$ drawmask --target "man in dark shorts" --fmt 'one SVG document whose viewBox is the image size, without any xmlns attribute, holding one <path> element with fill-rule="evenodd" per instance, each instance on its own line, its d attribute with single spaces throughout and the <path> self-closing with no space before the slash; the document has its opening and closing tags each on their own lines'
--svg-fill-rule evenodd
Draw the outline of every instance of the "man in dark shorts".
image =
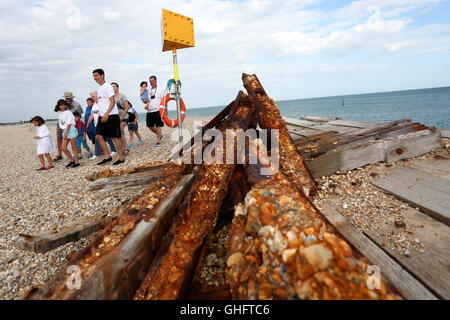
<svg viewBox="0 0 450 320">
<path fill-rule="evenodd" d="M 160 102 L 164 96 L 164 89 L 157 86 L 157 81 L 156 76 L 149 76 L 150 88 L 148 93 L 150 100 L 148 107 L 144 108 L 147 110 L 146 121 L 147 126 L 152 132 L 156 134 L 157 138 L 157 142 L 156 142 L 155 146 L 159 146 L 162 137 L 161 133 L 161 129 L 164 125 L 159 112 L 159 108 Z"/>
<path fill-rule="evenodd" d="M 93 71 L 93 79 L 100 85 L 97 92 L 98 97 L 99 119 L 96 129 L 96 138 L 100 146 L 104 150 L 105 158 L 97 165 L 102 165 L 112 161 L 112 157 L 110 155 L 105 142 L 104 137 L 110 137 L 113 139 L 116 146 L 119 158 L 113 165 L 117 165 L 125 162 L 122 150 L 121 138 L 120 119 L 114 97 L 114 91 L 112 85 L 106 82 L 104 78 L 104 71 L 101 69 L 97 69 Z"/>
</svg>

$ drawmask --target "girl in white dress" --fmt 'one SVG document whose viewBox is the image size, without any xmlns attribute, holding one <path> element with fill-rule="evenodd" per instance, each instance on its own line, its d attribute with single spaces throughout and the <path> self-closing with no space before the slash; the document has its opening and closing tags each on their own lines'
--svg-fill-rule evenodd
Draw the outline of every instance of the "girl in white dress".
<svg viewBox="0 0 450 320">
<path fill-rule="evenodd" d="M 37 127 L 37 132 L 34 137 L 37 141 L 37 151 L 41 166 L 37 171 L 45 170 L 53 168 L 52 161 L 50 153 L 56 151 L 56 146 L 51 136 L 50 132 L 48 128 L 45 124 L 45 122 L 43 118 L 39 116 L 36 116 L 31 119 L 32 124 Z M 48 163 L 48 167 L 45 167 L 44 154 L 47 159 Z"/>
</svg>

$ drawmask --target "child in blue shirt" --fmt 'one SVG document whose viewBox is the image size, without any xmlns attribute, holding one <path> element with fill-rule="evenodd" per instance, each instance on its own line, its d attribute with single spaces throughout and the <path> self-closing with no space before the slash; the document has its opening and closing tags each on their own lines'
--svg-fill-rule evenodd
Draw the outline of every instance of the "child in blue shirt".
<svg viewBox="0 0 450 320">
<path fill-rule="evenodd" d="M 148 84 L 146 81 L 142 81 L 140 85 L 141 88 L 140 93 L 140 97 L 143 103 L 146 104 L 145 107 L 148 107 L 148 105 L 150 101 L 147 86 L 148 88 Z"/>
</svg>

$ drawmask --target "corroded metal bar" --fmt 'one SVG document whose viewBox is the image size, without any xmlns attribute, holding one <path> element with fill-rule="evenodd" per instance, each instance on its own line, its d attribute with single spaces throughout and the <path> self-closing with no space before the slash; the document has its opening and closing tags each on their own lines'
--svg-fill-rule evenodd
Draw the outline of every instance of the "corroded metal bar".
<svg viewBox="0 0 450 320">
<path fill-rule="evenodd" d="M 373 285 L 379 285 L 379 289 L 369 289 L 367 285 L 370 275 L 369 262 L 355 249 L 350 246 L 326 219 L 282 172 L 278 172 L 273 176 L 258 178 L 258 170 L 253 170 L 254 165 L 247 163 L 246 168 L 250 183 L 254 183 L 244 202 L 236 207 L 231 232 L 229 254 L 227 265 L 227 277 L 234 299 L 401 299 L 396 290 L 382 277 L 375 279 Z M 255 152 L 256 147 L 265 147 L 255 139 L 249 144 L 250 152 Z"/>
<path fill-rule="evenodd" d="M 165 234 L 173 219 L 174 212 L 168 213 L 166 199 L 174 210 L 182 198 L 176 198 L 184 194 L 179 188 L 180 179 L 184 174 L 187 167 L 170 164 L 166 169 L 164 178 L 152 184 L 146 189 L 141 197 L 137 199 L 113 222 L 108 226 L 88 245 L 68 262 L 53 279 L 43 286 L 29 290 L 24 299 L 130 299 L 142 280 L 158 247 L 159 242 Z M 67 273 L 70 266 L 75 266 L 80 272 L 82 287 L 78 289 L 67 288 L 72 274 Z M 140 231 L 142 221 L 154 225 L 146 234 Z M 161 206 L 165 206 L 165 215 L 161 214 Z"/>
<path fill-rule="evenodd" d="M 256 107 L 260 111 L 257 117 L 259 126 L 264 129 L 275 129 L 279 130 L 279 144 L 280 166 L 281 171 L 308 196 L 314 194 L 317 190 L 317 185 L 307 167 L 303 159 L 297 149 L 293 141 L 287 128 L 286 123 L 281 116 L 278 106 L 269 98 L 256 75 L 252 75 L 242 74 L 243 84 Z"/>
<path fill-rule="evenodd" d="M 205 163 L 201 166 L 198 176 L 184 202 L 182 211 L 178 216 L 160 249 L 158 257 L 152 265 L 146 278 L 133 299 L 176 299 L 183 298 L 190 286 L 204 241 L 213 228 L 217 218 L 217 213 L 223 199 L 227 193 L 228 185 L 234 171 L 236 164 L 221 164 L 215 162 L 209 165 Z M 233 144 L 226 144 L 225 129 L 239 129 L 246 130 L 251 120 L 254 111 L 247 96 L 240 92 L 236 100 L 237 107 L 233 115 L 224 124 L 221 131 L 223 134 L 221 143 L 225 146 L 220 155 L 225 163 L 226 153 L 236 149 L 236 138 Z"/>
</svg>

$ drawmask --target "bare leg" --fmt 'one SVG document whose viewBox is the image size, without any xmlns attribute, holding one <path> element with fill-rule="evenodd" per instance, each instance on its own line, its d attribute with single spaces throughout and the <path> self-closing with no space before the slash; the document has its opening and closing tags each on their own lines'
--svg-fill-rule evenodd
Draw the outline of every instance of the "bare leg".
<svg viewBox="0 0 450 320">
<path fill-rule="evenodd" d="M 141 136 L 140 135 L 139 131 L 135 131 L 135 133 L 137 137 L 139 140 L 140 141 L 142 141 L 143 140 Z"/>
<path fill-rule="evenodd" d="M 126 146 L 126 139 L 125 132 L 124 130 L 126 126 L 127 128 L 127 123 L 122 121 L 121 123 L 120 121 L 121 137 L 121 143 L 123 147 L 123 150 L 121 151 L 125 152 Z"/>
<path fill-rule="evenodd" d="M 44 158 L 42 154 L 39 154 L 38 157 L 40 161 L 41 165 L 41 167 L 45 167 L 45 165 Z"/>
<path fill-rule="evenodd" d="M 129 144 L 132 144 L 133 142 L 133 131 L 129 131 L 130 139 L 129 140 Z"/>
<path fill-rule="evenodd" d="M 116 147 L 118 154 L 120 160 L 124 160 L 123 155 L 123 148 L 121 138 L 112 138 L 116 146 Z"/>
<path fill-rule="evenodd" d="M 108 149 L 105 142 L 104 137 L 100 135 L 96 135 L 96 138 L 99 144 L 101 149 L 103 150 L 105 157 L 105 159 L 109 159 L 111 157 Z M 117 152 L 118 151 L 121 149 L 117 148 Z"/>
<path fill-rule="evenodd" d="M 70 139 L 71 146 L 72 148 L 73 153 L 74 151 L 75 163 L 78 164 L 79 160 L 78 156 L 78 152 L 76 144 L 76 138 L 71 138 L 73 139 Z"/>
<path fill-rule="evenodd" d="M 47 159 L 49 166 L 52 166 L 52 161 L 51 157 L 49 153 L 46 153 L 45 156 Z"/>
<path fill-rule="evenodd" d="M 161 127 L 156 127 L 157 142 L 160 142 L 161 136 Z"/>
<path fill-rule="evenodd" d="M 62 151 L 63 151 L 72 163 L 74 160 L 70 152 L 68 151 L 67 146 L 69 142 L 69 140 L 67 139 L 63 139 L 61 146 Z"/>
<path fill-rule="evenodd" d="M 58 156 L 62 156 L 62 147 L 61 149 L 63 139 L 62 138 L 58 138 L 57 141 L 57 154 Z"/>
</svg>

